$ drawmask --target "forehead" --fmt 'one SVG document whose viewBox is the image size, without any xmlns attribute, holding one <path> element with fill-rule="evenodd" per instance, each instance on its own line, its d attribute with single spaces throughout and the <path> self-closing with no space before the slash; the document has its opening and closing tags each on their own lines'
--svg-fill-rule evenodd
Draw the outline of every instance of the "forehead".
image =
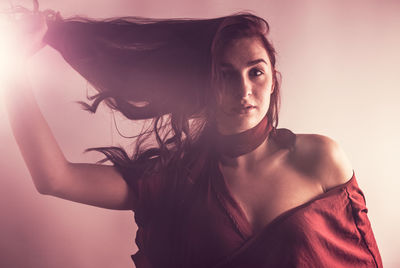
<svg viewBox="0 0 400 268">
<path fill-rule="evenodd" d="M 240 66 L 244 65 L 250 61 L 253 61 L 259 59 L 263 59 L 270 65 L 269 57 L 267 52 L 261 40 L 257 37 L 251 37 L 249 38 L 244 38 L 236 39 L 227 44 L 225 48 L 222 52 L 221 59 L 220 63 L 225 64 L 236 66 Z"/>
</svg>

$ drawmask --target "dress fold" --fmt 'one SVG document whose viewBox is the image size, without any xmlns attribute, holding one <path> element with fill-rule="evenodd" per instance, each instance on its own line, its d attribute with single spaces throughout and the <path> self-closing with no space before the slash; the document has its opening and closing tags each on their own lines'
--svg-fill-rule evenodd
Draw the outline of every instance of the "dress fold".
<svg viewBox="0 0 400 268">
<path fill-rule="evenodd" d="M 138 226 L 136 240 L 139 250 L 132 258 L 137 268 L 245 268 L 290 267 L 382 267 L 382 262 L 378 247 L 367 215 L 368 211 L 363 191 L 359 188 L 355 174 L 345 183 L 337 186 L 317 196 L 305 203 L 283 212 L 257 233 L 253 235 L 251 227 L 230 192 L 218 167 L 217 157 L 212 154 L 203 154 L 198 161 L 208 160 L 207 168 L 198 168 L 199 177 L 194 180 L 185 179 L 179 183 L 171 181 L 168 176 L 160 176 L 141 180 L 130 184 L 137 196 L 138 201 L 134 211 Z M 275 139 L 282 141 L 282 146 L 293 144 L 290 131 L 286 130 Z"/>
</svg>

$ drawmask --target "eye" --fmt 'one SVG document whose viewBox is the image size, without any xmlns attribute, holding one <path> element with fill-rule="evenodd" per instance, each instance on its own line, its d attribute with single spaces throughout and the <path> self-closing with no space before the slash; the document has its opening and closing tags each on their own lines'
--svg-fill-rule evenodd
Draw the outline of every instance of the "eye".
<svg viewBox="0 0 400 268">
<path fill-rule="evenodd" d="M 254 77 L 261 76 L 263 74 L 264 74 L 260 69 L 254 68 L 252 69 L 251 69 L 249 73 L 250 73 L 250 76 L 256 76 Z"/>
</svg>

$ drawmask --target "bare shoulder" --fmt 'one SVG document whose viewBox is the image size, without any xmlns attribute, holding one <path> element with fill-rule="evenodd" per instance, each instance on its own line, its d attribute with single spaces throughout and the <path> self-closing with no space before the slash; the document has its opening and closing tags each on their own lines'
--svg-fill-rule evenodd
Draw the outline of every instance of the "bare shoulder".
<svg viewBox="0 0 400 268">
<path fill-rule="evenodd" d="M 309 176 L 319 180 L 324 190 L 326 191 L 336 186 L 347 182 L 353 176 L 353 168 L 347 156 L 339 144 L 334 140 L 327 136 L 315 134 L 296 134 L 296 140 L 291 158 L 298 169 L 302 172 Z"/>
</svg>

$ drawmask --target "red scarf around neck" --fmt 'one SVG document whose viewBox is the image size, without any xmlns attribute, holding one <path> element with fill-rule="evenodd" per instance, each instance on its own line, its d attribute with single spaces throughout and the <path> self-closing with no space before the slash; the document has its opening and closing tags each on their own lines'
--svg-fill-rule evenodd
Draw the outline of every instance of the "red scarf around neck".
<svg viewBox="0 0 400 268">
<path fill-rule="evenodd" d="M 229 135 L 222 135 L 217 132 L 216 137 L 216 145 L 218 152 L 224 155 L 231 157 L 237 157 L 243 155 L 252 151 L 262 144 L 269 135 L 272 129 L 272 125 L 269 121 L 267 115 L 254 127 L 240 133 Z"/>
</svg>

